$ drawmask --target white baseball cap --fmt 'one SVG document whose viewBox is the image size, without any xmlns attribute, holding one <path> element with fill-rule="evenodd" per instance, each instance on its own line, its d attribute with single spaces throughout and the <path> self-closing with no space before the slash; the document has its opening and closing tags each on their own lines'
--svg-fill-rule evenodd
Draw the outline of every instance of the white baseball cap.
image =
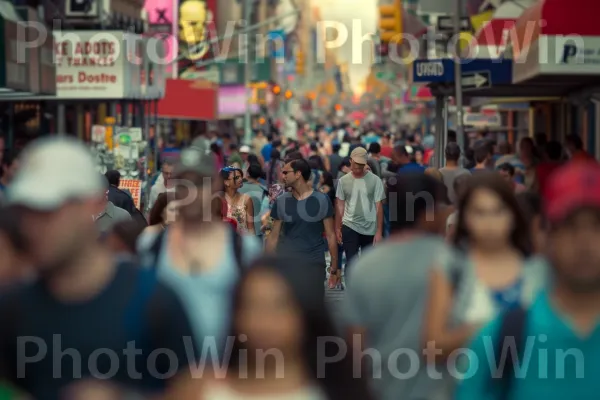
<svg viewBox="0 0 600 400">
<path fill-rule="evenodd" d="M 244 154 L 246 153 L 250 153 L 251 151 L 250 147 L 246 145 L 242 145 L 239 150 L 239 152 Z"/>
<path fill-rule="evenodd" d="M 20 166 L 13 180 L 7 189 L 7 200 L 9 204 L 20 205 L 33 209 L 43 211 L 51 211 L 59 208 L 68 201 L 73 200 L 100 197 L 106 192 L 107 183 L 102 175 L 98 172 L 96 163 L 89 149 L 81 142 L 71 138 L 54 136 L 37 140 L 27 147 L 20 158 Z"/>
</svg>

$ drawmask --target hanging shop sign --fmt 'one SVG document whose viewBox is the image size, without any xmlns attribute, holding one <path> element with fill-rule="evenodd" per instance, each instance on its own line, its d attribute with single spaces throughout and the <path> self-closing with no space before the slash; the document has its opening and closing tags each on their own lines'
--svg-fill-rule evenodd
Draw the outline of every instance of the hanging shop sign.
<svg viewBox="0 0 600 400">
<path fill-rule="evenodd" d="M 123 45 L 126 33 L 117 31 L 54 31 L 55 49 L 57 92 L 57 97 L 64 99 L 107 99 L 124 98 L 126 93 L 126 87 L 130 87 L 132 80 L 125 81 L 125 53 L 123 49 Z"/>
</svg>

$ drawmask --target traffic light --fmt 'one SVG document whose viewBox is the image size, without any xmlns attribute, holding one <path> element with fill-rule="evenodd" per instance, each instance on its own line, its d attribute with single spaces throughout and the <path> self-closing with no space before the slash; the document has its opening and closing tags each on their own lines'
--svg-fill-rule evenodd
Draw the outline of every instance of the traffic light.
<svg viewBox="0 0 600 400">
<path fill-rule="evenodd" d="M 304 53 L 300 50 L 298 50 L 296 54 L 296 74 L 299 75 L 304 75 L 305 69 L 305 60 Z"/>
<path fill-rule="evenodd" d="M 335 107 L 335 111 L 342 111 L 342 107 L 341 104 L 335 104 L 334 109 Z"/>
<path fill-rule="evenodd" d="M 380 39 L 382 43 L 400 43 L 402 38 L 403 29 L 402 22 L 402 0 L 394 0 L 393 4 L 383 5 L 379 6 L 380 17 L 379 22 Z"/>
<path fill-rule="evenodd" d="M 275 95 L 279 95 L 281 92 L 281 87 L 278 85 L 274 85 L 272 88 L 272 93 Z"/>
<path fill-rule="evenodd" d="M 291 90 L 286 90 L 284 94 L 285 98 L 288 100 L 292 98 L 293 96 L 293 94 Z"/>
</svg>

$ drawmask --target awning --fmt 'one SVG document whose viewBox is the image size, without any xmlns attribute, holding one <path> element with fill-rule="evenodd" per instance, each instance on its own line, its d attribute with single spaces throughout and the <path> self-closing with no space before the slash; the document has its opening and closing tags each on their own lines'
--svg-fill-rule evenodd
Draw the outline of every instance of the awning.
<svg viewBox="0 0 600 400">
<path fill-rule="evenodd" d="M 596 0 L 540 0 L 537 4 L 527 9 L 518 20 L 512 32 L 507 55 L 513 56 L 513 83 L 551 83 L 572 88 L 600 84 L 600 25 L 594 12 L 598 4 Z"/>
<path fill-rule="evenodd" d="M 158 102 L 158 114 L 159 118 L 170 119 L 195 120 L 201 120 L 208 121 L 217 119 L 218 97 L 218 86 L 208 81 L 196 80 L 166 79 L 166 96 Z"/>
<path fill-rule="evenodd" d="M 408 90 L 404 92 L 404 98 L 403 96 L 404 103 L 420 103 L 432 101 L 434 98 L 430 88 L 426 86 L 415 85 L 411 85 Z"/>
<path fill-rule="evenodd" d="M 523 6 L 517 4 L 512 2 L 508 2 L 503 4 L 493 12 L 492 18 L 482 25 L 481 29 L 477 30 L 471 44 L 470 49 L 465 49 L 464 56 L 469 56 L 472 58 L 489 58 L 494 59 L 503 56 L 509 36 L 510 31 L 514 26 L 517 20 L 522 14 L 524 10 Z"/>
</svg>

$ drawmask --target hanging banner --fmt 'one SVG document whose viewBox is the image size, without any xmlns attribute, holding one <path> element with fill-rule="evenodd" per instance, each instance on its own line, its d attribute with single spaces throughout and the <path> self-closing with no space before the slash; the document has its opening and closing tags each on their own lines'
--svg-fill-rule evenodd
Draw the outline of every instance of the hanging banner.
<svg viewBox="0 0 600 400">
<path fill-rule="evenodd" d="M 211 46 L 210 41 L 217 37 L 216 25 L 217 11 L 217 0 L 180 0 L 178 12 L 178 53 L 178 74 L 188 76 L 196 71 L 205 68 L 196 66 L 209 58 L 216 56 L 223 56 L 217 44 Z"/>
<path fill-rule="evenodd" d="M 173 0 L 146 0 L 144 7 L 148 14 L 149 26 L 149 34 L 155 38 L 162 41 L 166 52 L 165 56 L 166 62 L 166 75 L 169 77 L 174 77 L 176 73 L 176 63 L 172 62 L 178 54 L 177 49 L 178 42 L 176 37 L 177 33 L 178 20 L 177 13 L 177 3 Z"/>
</svg>

